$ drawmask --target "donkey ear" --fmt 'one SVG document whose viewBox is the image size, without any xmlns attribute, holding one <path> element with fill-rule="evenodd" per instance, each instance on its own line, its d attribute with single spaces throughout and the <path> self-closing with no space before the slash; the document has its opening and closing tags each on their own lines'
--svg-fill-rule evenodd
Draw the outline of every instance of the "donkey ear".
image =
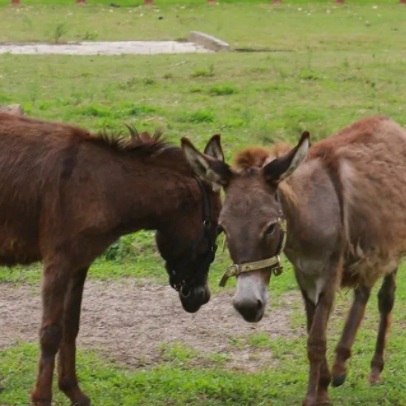
<svg viewBox="0 0 406 406">
<path fill-rule="evenodd" d="M 215 185 L 222 186 L 226 186 L 231 178 L 232 173 L 228 165 L 221 160 L 208 155 L 220 153 L 224 160 L 221 148 L 219 136 L 214 136 L 209 142 L 205 150 L 207 154 L 201 154 L 187 138 L 182 138 L 182 149 L 185 156 L 195 173 Z"/>
<path fill-rule="evenodd" d="M 223 150 L 221 144 L 221 138 L 220 134 L 216 134 L 211 137 L 206 146 L 204 150 L 204 154 L 213 158 L 215 158 L 223 162 L 225 161 Z"/>
<path fill-rule="evenodd" d="M 289 176 L 294 172 L 304 159 L 310 146 L 310 135 L 306 130 L 302 135 L 297 146 L 285 155 L 272 161 L 263 168 L 264 178 L 269 182 L 276 185 L 283 180 Z"/>
</svg>

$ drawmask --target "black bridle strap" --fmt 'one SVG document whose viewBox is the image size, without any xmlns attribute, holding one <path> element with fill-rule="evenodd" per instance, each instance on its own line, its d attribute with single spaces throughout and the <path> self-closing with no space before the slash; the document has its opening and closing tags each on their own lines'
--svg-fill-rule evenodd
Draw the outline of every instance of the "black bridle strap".
<svg viewBox="0 0 406 406">
<path fill-rule="evenodd" d="M 211 221 L 211 217 L 209 199 L 206 188 L 203 182 L 198 176 L 194 176 L 199 186 L 202 195 L 203 209 L 203 225 L 210 222 Z"/>
<path fill-rule="evenodd" d="M 170 265 L 171 271 L 171 285 L 175 290 L 179 291 L 182 286 L 186 281 L 185 279 L 179 279 L 177 269 L 192 261 L 195 254 L 195 251 L 205 237 L 209 245 L 209 251 L 204 256 L 200 264 L 199 269 L 204 272 L 208 266 L 213 262 L 215 254 L 217 248 L 216 243 L 216 236 L 214 231 L 212 231 L 213 235 L 211 235 L 211 213 L 208 193 L 205 185 L 199 177 L 194 176 L 199 186 L 202 197 L 202 208 L 203 220 L 202 224 L 203 226 L 200 234 L 197 238 L 184 253 L 180 256 L 178 260 L 172 261 Z M 189 283 L 198 276 L 196 274 L 195 277 L 188 280 Z"/>
<path fill-rule="evenodd" d="M 197 239 L 191 244 L 189 248 L 185 251 L 186 255 L 184 253 L 181 257 L 186 257 L 186 261 L 188 256 L 193 256 L 195 250 L 202 241 L 207 235 L 207 229 L 210 224 L 211 218 L 210 208 L 209 201 L 206 188 L 202 180 L 198 176 L 194 176 L 199 186 L 201 192 L 202 198 L 202 207 L 203 221 L 202 223 L 203 227 L 201 232 Z"/>
</svg>

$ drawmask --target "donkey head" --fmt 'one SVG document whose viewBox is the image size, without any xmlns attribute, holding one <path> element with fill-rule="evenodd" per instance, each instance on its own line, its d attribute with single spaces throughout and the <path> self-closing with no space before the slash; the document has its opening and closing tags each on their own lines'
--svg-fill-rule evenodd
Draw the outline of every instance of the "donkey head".
<svg viewBox="0 0 406 406">
<path fill-rule="evenodd" d="M 226 195 L 219 221 L 220 228 L 225 232 L 231 258 L 238 269 L 239 265 L 258 263 L 279 254 L 284 236 L 281 226 L 282 211 L 278 191 L 279 184 L 293 173 L 305 157 L 309 146 L 309 134 L 305 131 L 296 147 L 287 149 L 285 145 L 282 151 L 275 149 L 273 156 L 270 151 L 260 148 L 250 148 L 241 152 L 236 158 L 236 167 L 232 168 L 222 161 L 211 157 L 206 156 L 197 151 L 189 141 L 183 139 L 183 149 L 187 158 L 194 169 L 200 176 L 217 185 L 223 187 Z M 262 319 L 267 299 L 267 288 L 271 275 L 271 269 L 265 262 L 263 267 L 257 265 L 252 272 L 237 272 L 237 290 L 233 300 L 233 304 L 236 310 L 249 322 L 256 322 Z"/>
<path fill-rule="evenodd" d="M 200 307 L 208 302 L 210 298 L 210 291 L 208 285 L 208 273 L 210 265 L 214 260 L 217 247 L 216 242 L 218 226 L 218 220 L 221 208 L 221 202 L 219 189 L 206 180 L 202 180 L 196 175 L 192 182 L 194 186 L 192 195 L 188 195 L 187 204 L 179 208 L 174 215 L 167 218 L 156 234 L 157 245 L 162 256 L 165 260 L 171 286 L 178 291 L 183 308 L 190 313 L 198 311 Z M 213 159 L 223 162 L 224 158 L 220 142 L 220 135 L 215 135 L 210 139 L 202 155 L 207 159 Z M 178 184 L 177 187 L 184 188 L 184 184 Z"/>
</svg>

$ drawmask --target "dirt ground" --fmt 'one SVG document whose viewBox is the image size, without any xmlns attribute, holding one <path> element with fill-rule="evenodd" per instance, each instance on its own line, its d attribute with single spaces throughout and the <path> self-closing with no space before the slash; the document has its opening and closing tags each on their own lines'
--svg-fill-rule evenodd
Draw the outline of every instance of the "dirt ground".
<svg viewBox="0 0 406 406">
<path fill-rule="evenodd" d="M 226 292 L 214 295 L 209 303 L 201 308 L 197 314 L 188 314 L 182 309 L 176 293 L 170 287 L 157 286 L 147 281 L 143 286 L 139 286 L 139 281 L 126 280 L 121 282 L 88 281 L 85 289 L 81 328 L 78 342 L 80 348 L 93 349 L 129 368 L 145 367 L 162 361 L 162 356 L 166 346 L 172 343 L 181 342 L 201 353 L 201 363 L 211 353 L 226 353 L 229 358 L 224 366 L 234 369 L 241 369 L 252 372 L 267 366 L 273 361 L 271 351 L 263 348 L 254 348 L 246 344 L 245 338 L 251 334 L 264 332 L 272 339 L 293 334 L 290 322 L 290 302 L 299 299 L 297 295 L 284 296 L 285 305 L 268 312 L 259 324 L 247 324 L 232 308 L 232 293 Z M 37 342 L 39 324 L 41 317 L 40 287 L 22 286 L 18 287 L 8 284 L 0 284 L 0 351 L 22 342 Z"/>
</svg>

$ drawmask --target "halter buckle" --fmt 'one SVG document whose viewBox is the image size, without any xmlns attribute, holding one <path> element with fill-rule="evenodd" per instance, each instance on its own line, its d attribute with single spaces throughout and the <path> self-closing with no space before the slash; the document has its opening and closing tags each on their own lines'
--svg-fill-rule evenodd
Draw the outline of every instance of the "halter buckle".
<svg viewBox="0 0 406 406">
<path fill-rule="evenodd" d="M 223 275 L 220 281 L 219 286 L 221 287 L 225 287 L 228 280 L 230 278 L 234 276 L 238 276 L 239 272 L 240 274 L 239 265 L 235 264 L 232 265 L 228 267 L 227 267 L 226 271 Z"/>
<path fill-rule="evenodd" d="M 274 276 L 278 276 L 282 274 L 283 272 L 283 266 L 281 262 L 281 258 L 279 254 L 277 257 L 278 263 L 278 265 L 272 269 L 272 274 L 273 272 Z"/>
</svg>

